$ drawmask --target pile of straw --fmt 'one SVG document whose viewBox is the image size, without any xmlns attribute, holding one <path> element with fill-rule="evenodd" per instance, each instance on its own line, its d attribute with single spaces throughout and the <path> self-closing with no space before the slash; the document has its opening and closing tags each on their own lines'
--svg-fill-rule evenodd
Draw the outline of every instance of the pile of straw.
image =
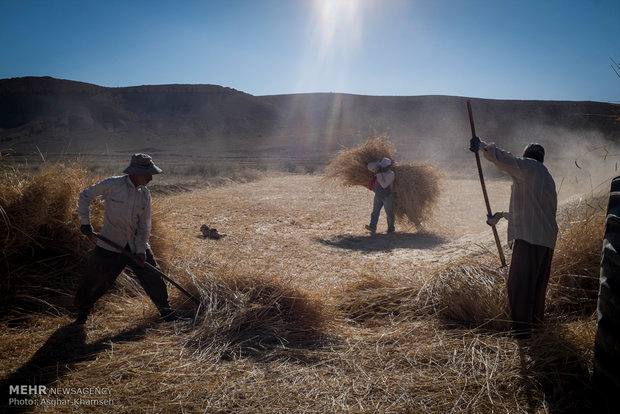
<svg viewBox="0 0 620 414">
<path fill-rule="evenodd" d="M 338 309 L 345 318 L 358 322 L 372 323 L 380 319 L 408 319 L 403 315 L 407 312 L 411 318 L 411 311 L 415 311 L 415 317 L 426 314 L 419 301 L 420 285 L 414 283 L 398 286 L 394 283 L 375 276 L 365 275 L 348 283 L 338 299 Z"/>
<path fill-rule="evenodd" d="M 497 269 L 493 266 L 481 263 L 463 263 L 448 266 L 436 274 L 431 291 L 435 311 L 444 322 L 469 327 L 482 327 L 499 330 L 510 330 L 505 283 L 508 273 L 507 269 Z"/>
<path fill-rule="evenodd" d="M 410 223 L 418 226 L 424 221 L 430 219 L 440 194 L 440 181 L 441 175 L 437 169 L 429 164 L 395 164 L 392 168 L 395 174 L 393 189 L 395 196 L 395 214 L 400 223 Z M 330 162 L 325 169 L 326 178 L 336 180 L 347 186 L 366 186 L 375 175 L 367 167 L 368 163 L 387 157 L 393 160 L 395 152 L 394 145 L 386 138 L 382 136 L 369 139 L 359 147 L 340 151 Z"/>
<path fill-rule="evenodd" d="M 179 295 L 173 302 L 173 307 L 179 312 L 192 318 L 191 328 L 186 338 L 186 344 L 200 352 L 218 350 L 218 352 L 229 356 L 245 354 L 282 345 L 289 347 L 307 346 L 323 339 L 326 322 L 326 313 L 323 303 L 315 297 L 299 290 L 276 278 L 230 274 L 221 274 L 217 276 L 206 274 L 199 278 L 191 277 L 184 283 L 192 294 L 200 299 L 199 306 Z"/>
<path fill-rule="evenodd" d="M 413 279 L 406 284 L 398 285 L 380 279 L 364 277 L 349 284 L 341 298 L 338 307 L 345 317 L 357 322 L 374 323 L 378 320 L 387 318 L 399 321 L 413 321 L 434 316 L 446 323 L 470 327 L 485 326 L 500 329 L 509 329 L 506 323 L 508 319 L 504 283 L 507 271 L 499 271 L 490 266 L 480 263 L 453 262 L 436 271 L 429 280 Z"/>
<path fill-rule="evenodd" d="M 95 243 L 81 235 L 79 229 L 80 225 L 76 210 L 79 191 L 96 181 L 96 177 L 89 177 L 86 170 L 78 165 L 50 164 L 45 163 L 38 172 L 29 174 L 16 169 L 5 169 L 0 172 L 0 228 L 0 251 L 0 300 L 3 310 L 9 309 L 15 313 L 29 313 L 33 311 L 52 311 L 58 314 L 64 308 L 71 307 L 73 294 L 79 282 L 86 258 Z M 91 208 L 91 218 L 94 229 L 100 229 L 102 221 L 103 204 L 96 201 Z M 166 240 L 157 234 L 157 220 L 154 220 L 154 238 L 161 252 L 167 250 Z M 121 278 L 121 285 L 135 283 Z M 153 216 L 158 217 L 162 213 L 156 212 Z"/>
<path fill-rule="evenodd" d="M 5 307 L 27 309 L 53 308 L 60 303 L 52 298 L 67 297 L 75 287 L 78 280 L 80 263 L 89 249 L 91 243 L 79 234 L 79 221 L 75 213 L 78 190 L 87 185 L 86 171 L 76 166 L 46 165 L 36 174 L 27 176 L 18 170 L 4 170 L 0 179 L 0 186 L 3 190 L 0 199 L 0 208 L 2 212 L 0 248 L 4 254 L 0 258 L 1 275 L 0 284 L 0 298 Z"/>
<path fill-rule="evenodd" d="M 440 175 L 436 168 L 429 164 L 403 164 L 394 166 L 395 178 L 394 184 L 395 202 L 395 212 L 396 218 L 402 222 L 408 222 L 420 227 L 420 223 L 432 217 L 434 207 L 436 206 L 440 193 Z"/>
<path fill-rule="evenodd" d="M 548 311 L 565 314 L 582 314 L 589 315 L 595 310 L 598 296 L 601 253 L 605 218 L 607 197 L 601 197 L 597 196 L 578 200 L 565 207 L 561 212 L 559 221 L 560 229 L 552 265 L 552 272 L 549 283 L 548 300 Z"/>
<path fill-rule="evenodd" d="M 345 149 L 340 151 L 330 162 L 325 169 L 325 177 L 339 181 L 346 186 L 366 186 L 373 177 L 374 174 L 367 168 L 368 163 L 379 160 L 385 157 L 389 158 L 393 160 L 395 155 L 395 147 L 384 135 L 379 137 L 369 138 L 365 143 L 358 147 L 351 149 Z"/>
</svg>

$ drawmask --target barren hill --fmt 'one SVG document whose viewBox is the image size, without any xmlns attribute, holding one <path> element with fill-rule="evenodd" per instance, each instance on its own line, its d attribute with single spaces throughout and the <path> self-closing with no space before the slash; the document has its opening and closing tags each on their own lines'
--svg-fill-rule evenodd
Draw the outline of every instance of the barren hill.
<svg viewBox="0 0 620 414">
<path fill-rule="evenodd" d="M 165 154 L 241 157 L 252 156 L 323 158 L 343 145 L 351 145 L 373 134 L 388 133 L 405 156 L 447 158 L 461 153 L 469 133 L 464 97 L 436 96 L 369 96 L 329 93 L 257 96 L 217 85 L 162 85 L 109 88 L 91 84 L 45 77 L 26 77 L 0 80 L 0 149 L 26 153 L 35 152 L 35 144 L 46 153 L 89 154 L 118 154 L 141 150 Z M 599 102 L 525 101 L 474 99 L 473 104 L 479 135 L 509 142 L 516 148 L 534 140 L 561 147 L 574 140 L 593 142 L 617 141 L 620 136 L 620 105 Z"/>
</svg>

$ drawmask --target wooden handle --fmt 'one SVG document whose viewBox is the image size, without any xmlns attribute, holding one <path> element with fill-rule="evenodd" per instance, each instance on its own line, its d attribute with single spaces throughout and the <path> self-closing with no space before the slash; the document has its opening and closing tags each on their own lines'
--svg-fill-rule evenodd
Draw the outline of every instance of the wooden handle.
<svg viewBox="0 0 620 414">
<path fill-rule="evenodd" d="M 200 300 L 199 300 L 171 278 L 165 274 L 159 269 L 147 262 L 143 263 L 147 268 L 156 273 L 174 286 L 182 293 L 197 304 L 200 304 Z M 93 236 L 100 240 L 117 249 L 121 251 L 121 254 L 128 258 L 137 265 L 141 265 L 140 264 L 135 255 L 130 252 L 126 250 L 118 244 L 107 238 L 99 233 L 93 232 Z"/>
<path fill-rule="evenodd" d="M 481 165 L 479 153 L 475 151 L 475 155 L 479 178 L 481 185 L 482 190 L 487 212 L 487 216 L 490 216 L 492 213 L 484 178 Z M 506 262 L 505 258 L 497 230 L 495 225 L 491 226 L 498 251 L 502 267 L 506 267 Z M 470 122 L 470 126 L 472 134 L 472 138 L 476 137 L 475 127 L 473 117 L 470 100 L 467 100 L 467 108 Z"/>
</svg>

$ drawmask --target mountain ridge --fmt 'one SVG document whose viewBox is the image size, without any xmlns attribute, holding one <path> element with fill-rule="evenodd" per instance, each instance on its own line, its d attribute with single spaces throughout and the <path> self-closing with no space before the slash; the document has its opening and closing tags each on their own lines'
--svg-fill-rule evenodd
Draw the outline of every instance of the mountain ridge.
<svg viewBox="0 0 620 414">
<path fill-rule="evenodd" d="M 617 142 L 620 138 L 620 104 L 591 101 L 504 100 L 441 95 L 404 96 L 377 96 L 326 92 L 295 94 L 255 95 L 224 86 L 208 84 L 177 84 L 110 87 L 49 77 L 23 77 L 0 79 L 0 151 L 10 149 L 19 152 L 34 151 L 35 146 L 47 152 L 96 153 L 115 151 L 124 153 L 146 147 L 191 154 L 281 154 L 285 156 L 307 156 L 326 157 L 344 146 L 354 145 L 371 135 L 388 134 L 399 148 L 418 157 L 452 156 L 461 152 L 462 140 L 470 134 L 465 104 L 471 98 L 478 134 L 506 140 L 516 147 L 532 140 L 548 141 L 553 145 L 561 145 L 567 138 Z"/>
</svg>

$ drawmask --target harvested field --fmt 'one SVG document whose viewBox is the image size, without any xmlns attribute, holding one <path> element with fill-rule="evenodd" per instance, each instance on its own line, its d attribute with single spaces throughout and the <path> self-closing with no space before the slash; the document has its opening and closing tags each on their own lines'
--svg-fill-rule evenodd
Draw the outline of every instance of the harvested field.
<svg viewBox="0 0 620 414">
<path fill-rule="evenodd" d="M 602 229 L 598 207 L 573 206 L 563 235 L 573 250 L 558 247 L 548 323 L 533 340 L 517 342 L 509 334 L 503 311 L 503 271 L 498 271 L 493 239 L 484 220 L 484 206 L 475 175 L 447 180 L 434 218 L 420 231 L 397 227 L 397 234 L 368 237 L 363 229 L 370 215 L 372 194 L 363 188 L 326 186 L 320 177 L 301 175 L 269 175 L 258 181 L 156 197 L 159 237 L 166 242 L 167 269 L 203 299 L 197 316 L 192 322 L 157 323 L 155 309 L 145 297 L 127 289 L 115 291 L 104 297 L 84 329 L 67 327 L 71 317 L 65 312 L 37 315 L 26 323 L 0 319 L 3 336 L 0 345 L 2 385 L 33 383 L 57 387 L 102 387 L 108 389 L 115 412 L 228 412 L 232 413 L 277 412 L 315 413 L 326 412 L 566 412 L 590 410 L 592 393 L 588 381 L 595 330 L 590 284 L 596 240 Z M 487 182 L 493 206 L 506 206 L 511 184 L 506 181 Z M 215 227 L 226 236 L 218 241 L 200 237 L 200 224 Z M 583 312 L 575 312 L 567 305 L 565 285 L 578 294 Z M 175 305 L 194 316 L 196 311 L 169 287 Z M 54 407 L 54 412 L 74 412 L 75 407 Z M 584 257 L 583 261 L 566 262 L 567 255 Z M 40 405 L 21 411 L 45 412 Z M 386 231 L 383 214 L 378 231 Z M 505 239 L 505 223 L 498 228 Z"/>
</svg>

